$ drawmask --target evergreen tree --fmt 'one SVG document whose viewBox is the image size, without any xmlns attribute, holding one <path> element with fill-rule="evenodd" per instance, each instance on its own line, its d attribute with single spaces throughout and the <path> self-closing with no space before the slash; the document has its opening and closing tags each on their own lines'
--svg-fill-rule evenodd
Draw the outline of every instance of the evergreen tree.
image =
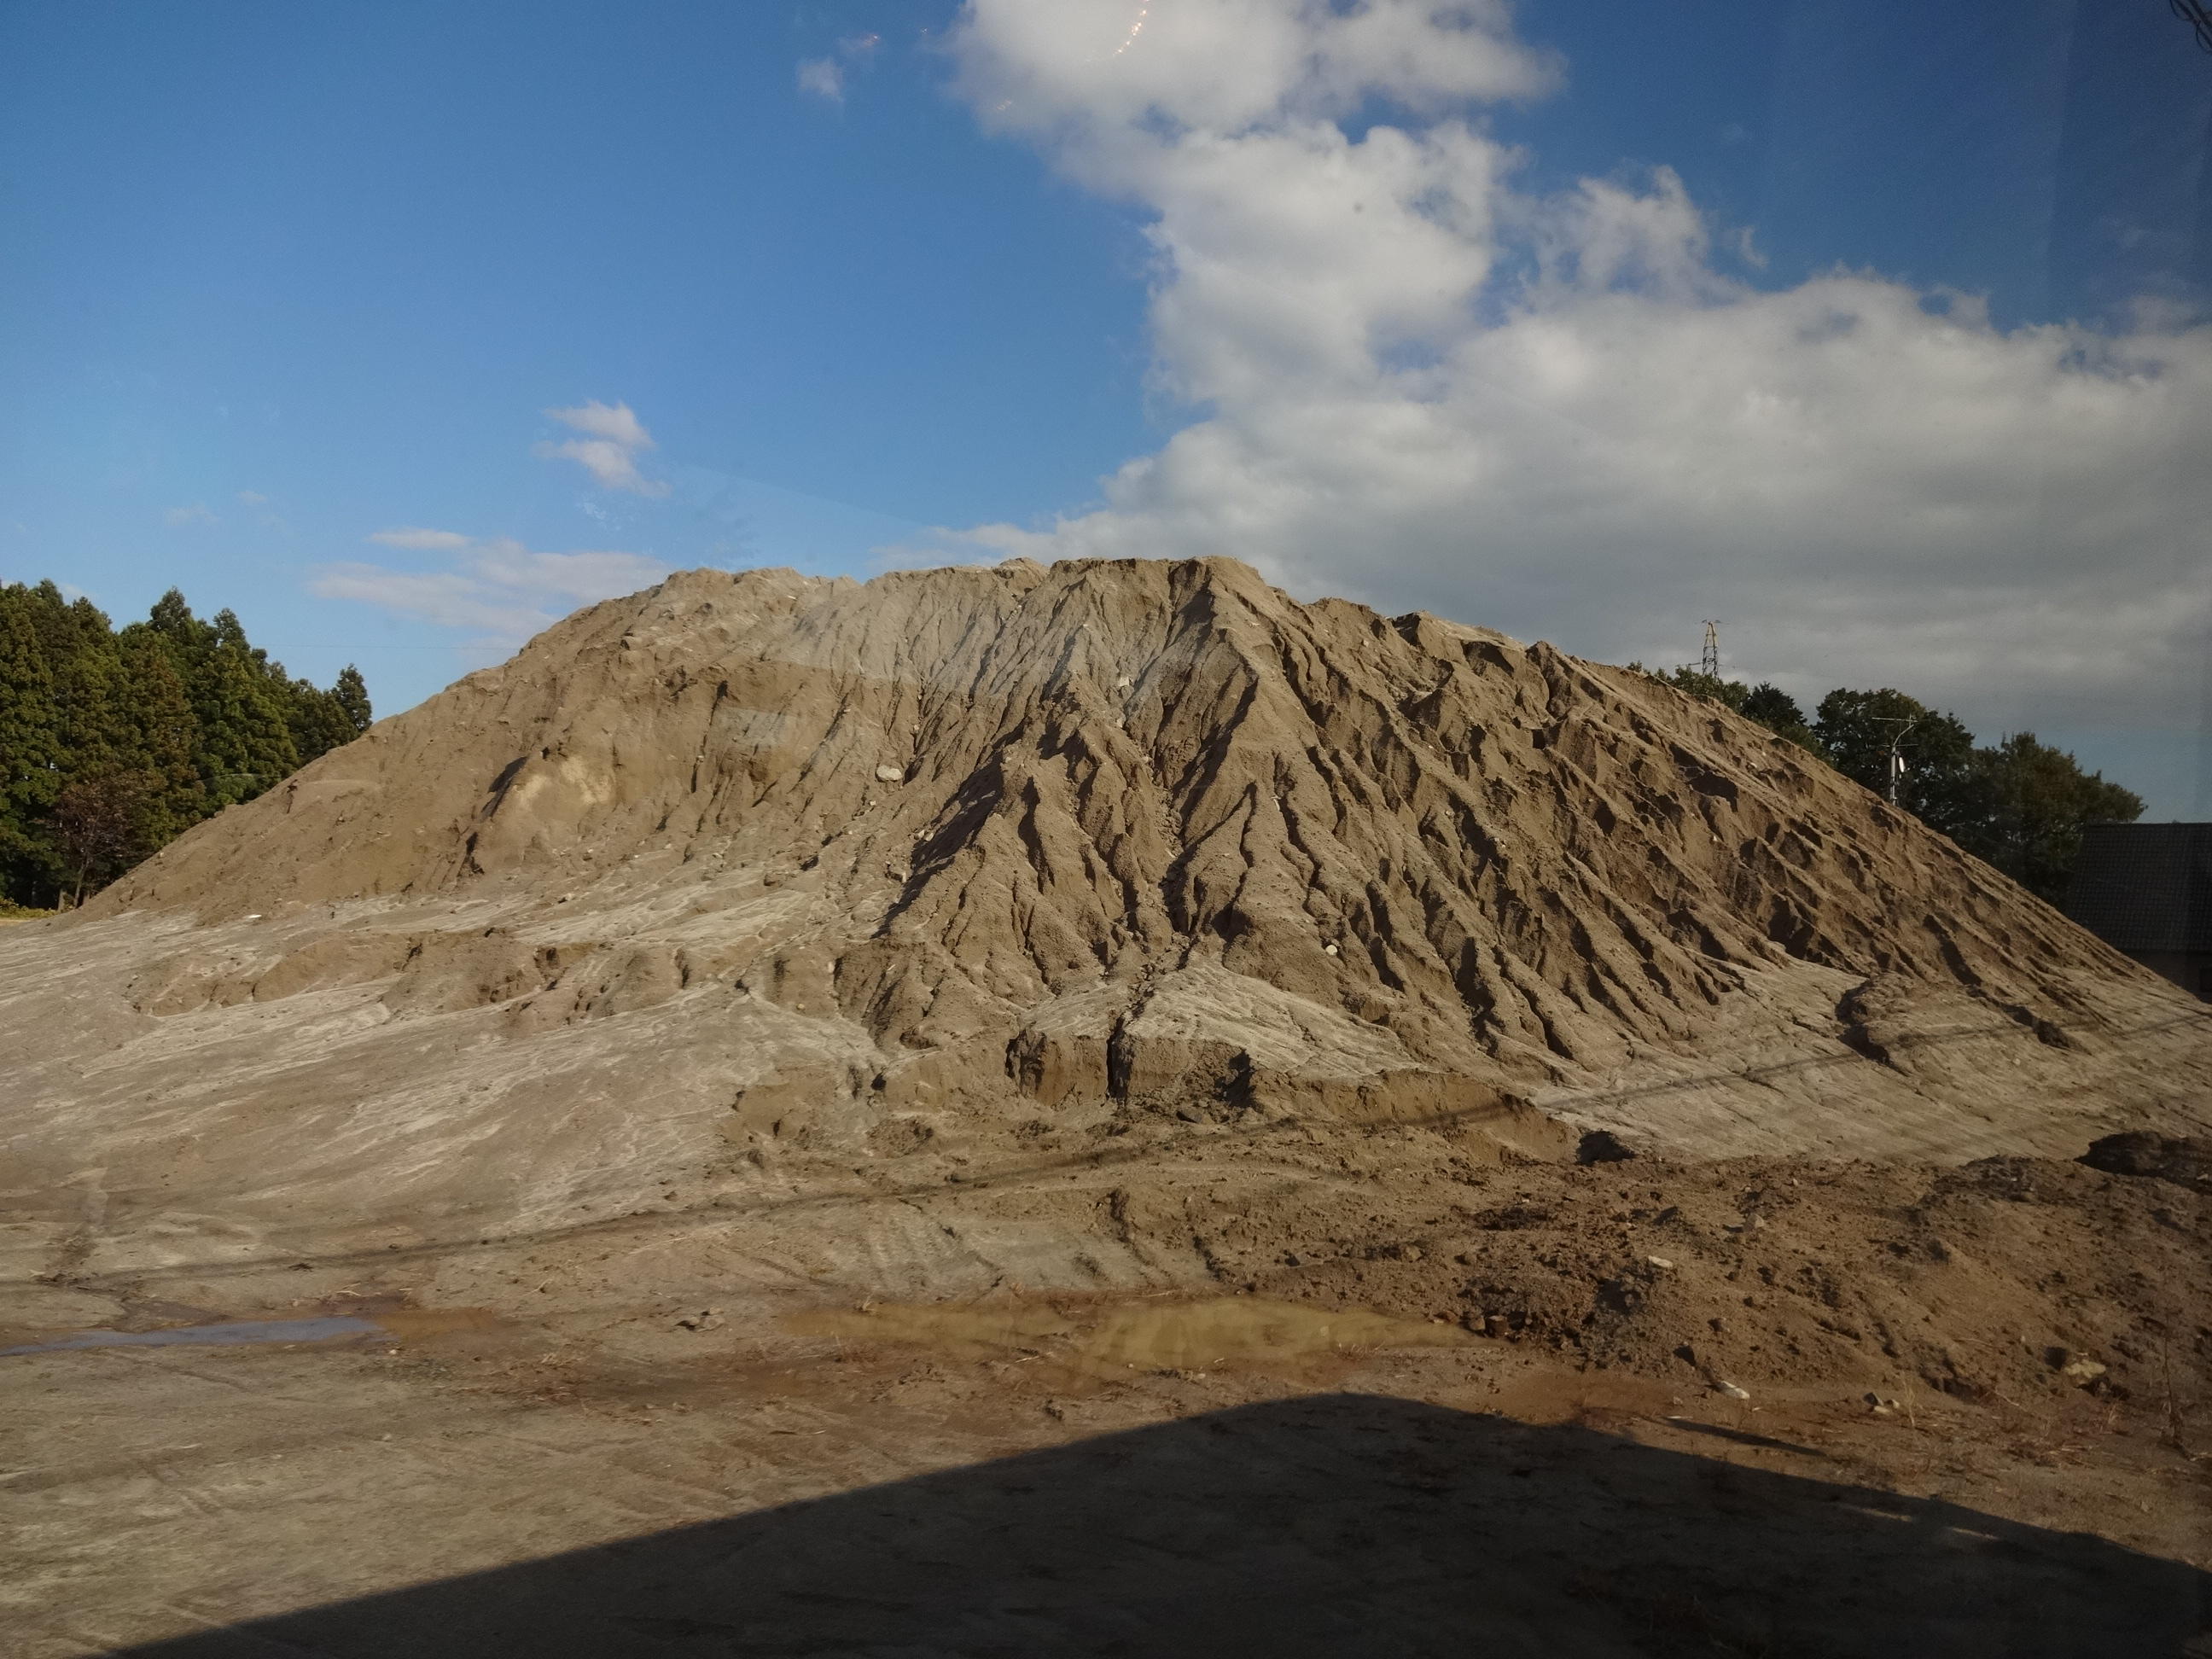
<svg viewBox="0 0 2212 1659">
<path fill-rule="evenodd" d="M 31 590 L 12 585 L 0 589 L 0 882 L 4 882 L 4 896 L 17 901 L 50 888 L 58 875 L 58 859 L 45 820 L 62 787 L 59 708 L 41 635 L 39 597 Z"/>
<path fill-rule="evenodd" d="M 168 653 L 150 633 L 140 629 L 136 638 L 126 633 L 119 647 L 125 666 L 130 750 L 133 766 L 143 781 L 138 799 L 139 844 L 145 853 L 155 850 L 209 814 L 208 800 L 197 759 L 200 746 L 198 728 L 186 689 Z"/>
<path fill-rule="evenodd" d="M 350 736 L 358 736 L 365 732 L 373 722 L 373 709 L 363 678 L 354 665 L 349 664 L 338 673 L 331 693 L 345 720 Z"/>
<path fill-rule="evenodd" d="M 211 801 L 219 807 L 252 799 L 297 769 L 301 758 L 288 721 L 283 688 L 289 684 L 270 672 L 265 653 L 252 648 L 234 611 L 219 611 L 209 630 L 210 642 L 192 689 L 200 731 L 202 776 Z"/>
<path fill-rule="evenodd" d="M 0 585 L 0 899 L 37 907 L 72 901 L 102 884 L 217 809 L 261 793 L 307 761 L 357 736 L 368 718 L 368 695 L 351 665 L 328 690 L 293 678 L 252 641 L 230 611 L 204 622 L 174 588 L 161 597 L 145 620 L 118 631 L 88 600 L 68 601 L 53 582 L 33 585 Z"/>
<path fill-rule="evenodd" d="M 295 746 L 303 763 L 351 741 L 357 734 L 336 690 L 319 689 L 305 679 L 294 679 L 284 682 L 286 716 Z"/>
<path fill-rule="evenodd" d="M 68 602 L 54 582 L 48 579 L 23 590 L 21 601 L 51 671 L 64 662 L 78 646 L 78 631 Z"/>
<path fill-rule="evenodd" d="M 147 623 L 140 625 L 152 632 L 171 650 L 179 670 L 189 677 L 196 672 L 215 644 L 213 629 L 193 615 L 181 591 L 173 587 L 166 592 L 150 610 Z"/>
<path fill-rule="evenodd" d="M 66 655 L 52 659 L 58 715 L 60 763 L 66 779 L 124 769 L 130 766 L 125 664 L 119 645 L 107 629 L 106 617 L 94 611 L 97 627 L 77 629 Z"/>
</svg>

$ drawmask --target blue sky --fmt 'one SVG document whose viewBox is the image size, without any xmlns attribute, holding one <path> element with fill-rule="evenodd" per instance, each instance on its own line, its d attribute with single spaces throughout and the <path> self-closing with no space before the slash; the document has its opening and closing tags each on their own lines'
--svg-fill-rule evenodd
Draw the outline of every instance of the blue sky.
<svg viewBox="0 0 2212 1659">
<path fill-rule="evenodd" d="M 896 556 L 1237 552 L 1297 589 L 1429 607 L 1613 659 L 1684 660 L 1717 614 L 1734 668 L 1798 689 L 1891 683 L 1956 708 L 1986 734 L 2032 725 L 2151 797 L 2156 817 L 2205 812 L 2200 468 L 2182 440 L 2212 383 L 2197 313 L 2212 273 L 2212 68 L 2160 0 L 1838 6 L 1707 0 L 1602 11 L 1552 0 L 1475 15 L 1459 78 L 1328 33 L 1362 7 L 1294 0 L 1051 0 L 797 4 L 117 5 L 0 3 L 0 577 L 64 580 L 125 619 L 174 583 L 319 681 L 356 659 L 386 713 L 510 648 L 530 619 L 680 565 L 771 563 L 865 575 Z M 1325 302 L 1372 322 L 1358 374 L 1298 342 L 1329 334 L 1300 234 L 1346 213 L 1323 246 L 1391 216 L 1408 253 L 1330 276 Z M 1433 8 L 1377 3 L 1392 41 L 1435 44 Z M 1811 307 L 1877 346 L 1808 358 Z M 1355 414 L 1364 432 L 1427 423 L 1365 461 L 1340 438 Z M 1365 166 L 1383 198 L 1350 203 L 1326 180 Z M 2077 367 L 2113 338 L 2134 356 L 2088 385 Z M 1328 72 L 1249 69 L 1285 40 Z M 1437 300 L 1409 298 L 1405 261 L 1434 258 Z M 626 434 L 597 473 L 560 447 Z M 1948 291 L 1987 298 L 1987 318 L 1942 323 Z M 1376 129 L 1412 134 L 1420 155 L 1389 161 Z M 1447 239 L 1433 234 L 1438 192 L 1463 202 Z M 1686 404 L 1678 364 L 1717 378 Z M 1280 305 L 1258 344 L 1242 321 Z"/>
</svg>

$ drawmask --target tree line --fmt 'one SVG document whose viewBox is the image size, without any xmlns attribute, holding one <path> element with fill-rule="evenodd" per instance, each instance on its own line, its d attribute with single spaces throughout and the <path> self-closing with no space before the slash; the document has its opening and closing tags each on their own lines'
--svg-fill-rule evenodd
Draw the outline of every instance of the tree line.
<svg viewBox="0 0 2212 1659">
<path fill-rule="evenodd" d="M 361 734 L 372 721 L 371 704 L 361 673 L 349 664 L 327 690 L 293 677 L 249 639 L 231 610 L 201 620 L 173 587 L 155 604 L 147 619 L 118 629 L 88 599 L 70 600 L 50 581 L 0 585 L 0 900 L 18 907 L 48 908 L 80 901 L 204 818 L 262 793 L 307 762 Z"/>
<path fill-rule="evenodd" d="M 1832 690 L 1824 696 L 1809 719 L 1792 697 L 1770 683 L 1750 687 L 1686 667 L 1653 676 L 1694 695 L 1723 704 L 1811 751 L 1863 786 L 1886 796 L 1890 792 L 1893 743 L 1904 763 L 1895 803 L 2051 903 L 2063 901 L 2087 823 L 2136 820 L 2145 808 L 2139 795 L 2081 768 L 2073 756 L 2022 732 L 1982 746 L 1961 720 L 1893 689 Z"/>
</svg>

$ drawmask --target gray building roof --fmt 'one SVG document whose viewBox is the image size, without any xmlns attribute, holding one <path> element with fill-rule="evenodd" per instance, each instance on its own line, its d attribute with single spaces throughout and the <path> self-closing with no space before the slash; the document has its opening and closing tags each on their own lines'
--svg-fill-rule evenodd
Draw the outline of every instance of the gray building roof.
<svg viewBox="0 0 2212 1659">
<path fill-rule="evenodd" d="M 2115 947 L 2128 952 L 2212 952 L 2212 823 L 2096 824 L 2087 826 L 2064 907 L 2068 915 Z"/>
</svg>

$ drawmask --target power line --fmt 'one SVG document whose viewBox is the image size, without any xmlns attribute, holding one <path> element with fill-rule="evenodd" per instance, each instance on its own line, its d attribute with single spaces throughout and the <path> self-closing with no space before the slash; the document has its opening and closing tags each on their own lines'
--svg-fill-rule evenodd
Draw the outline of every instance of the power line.
<svg viewBox="0 0 2212 1659">
<path fill-rule="evenodd" d="M 1718 621 L 1714 619 L 1706 619 L 1704 623 L 1705 636 L 1700 672 L 1708 678 L 1718 679 L 1720 672 L 1720 659 L 1717 636 Z"/>
<path fill-rule="evenodd" d="M 2212 54 L 2212 9 L 2208 9 L 2203 0 L 2169 0 L 2170 8 L 2176 16 L 2191 26 L 2200 48 Z"/>
</svg>

